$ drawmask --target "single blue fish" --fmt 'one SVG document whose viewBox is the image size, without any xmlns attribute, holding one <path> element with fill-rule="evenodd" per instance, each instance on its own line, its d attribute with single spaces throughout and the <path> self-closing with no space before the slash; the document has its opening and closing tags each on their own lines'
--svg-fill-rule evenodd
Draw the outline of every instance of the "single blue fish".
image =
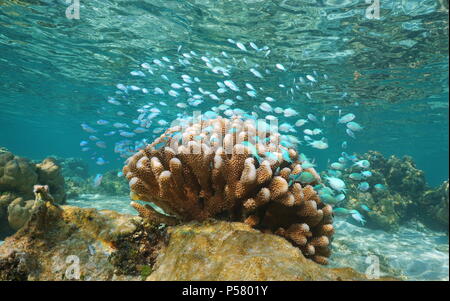
<svg viewBox="0 0 450 301">
<path fill-rule="evenodd" d="M 107 146 L 105 142 L 103 141 L 97 141 L 96 144 L 97 147 L 102 148 L 107 148 Z"/>
<path fill-rule="evenodd" d="M 367 222 L 366 221 L 362 215 L 356 210 L 350 210 L 351 215 L 353 219 L 359 222 L 363 225 Z"/>
<path fill-rule="evenodd" d="M 101 183 L 103 178 L 103 175 L 101 174 L 97 174 L 94 179 L 93 182 L 94 187 L 98 187 Z"/>
<path fill-rule="evenodd" d="M 347 124 L 347 128 L 352 131 L 354 132 L 356 131 L 360 131 L 364 128 L 362 127 L 357 123 L 355 122 L 350 122 L 348 123 Z"/>
<path fill-rule="evenodd" d="M 289 163 L 292 163 L 293 162 L 290 156 L 288 151 L 285 149 L 281 149 L 283 159 Z"/>
<path fill-rule="evenodd" d="M 315 188 L 313 189 L 318 190 L 319 194 L 327 194 L 334 195 L 334 191 L 330 188 L 326 186 L 323 186 L 323 184 L 320 184 L 313 187 Z"/>
<path fill-rule="evenodd" d="M 354 139 L 356 139 L 356 137 L 353 132 L 353 131 L 347 128 L 346 131 L 347 134 Z"/>
<path fill-rule="evenodd" d="M 367 205 L 363 204 L 361 204 L 360 207 L 364 210 L 368 212 L 372 211 Z"/>
<path fill-rule="evenodd" d="M 280 142 L 281 145 L 287 148 L 292 148 L 293 146 L 293 144 L 285 140 L 284 140 Z"/>
<path fill-rule="evenodd" d="M 116 134 L 116 131 L 112 131 L 105 133 L 104 136 L 112 136 Z"/>
<path fill-rule="evenodd" d="M 361 168 L 369 168 L 370 166 L 370 162 L 367 160 L 360 160 L 356 162 L 355 161 L 354 166 L 357 166 Z"/>
<path fill-rule="evenodd" d="M 317 122 L 318 122 L 317 117 L 316 116 L 312 114 L 308 114 L 307 117 L 310 121 Z"/>
<path fill-rule="evenodd" d="M 93 133 L 97 132 L 97 131 L 85 123 L 82 123 L 81 126 L 83 130 L 89 133 Z"/>
<path fill-rule="evenodd" d="M 375 184 L 374 187 L 377 191 L 383 191 L 387 189 L 386 186 L 385 186 L 382 184 Z"/>
<path fill-rule="evenodd" d="M 105 125 L 109 124 L 109 121 L 100 119 L 100 120 L 97 121 L 97 124 L 100 125 Z"/>
<path fill-rule="evenodd" d="M 300 173 L 300 177 L 299 175 L 298 180 L 302 183 L 308 184 L 314 182 L 315 180 L 315 179 L 314 175 L 309 172 L 303 171 L 305 172 Z"/>
<path fill-rule="evenodd" d="M 339 202 L 344 200 L 345 198 L 345 194 L 342 193 L 336 196 L 336 200 Z"/>
<path fill-rule="evenodd" d="M 108 163 L 108 162 L 101 157 L 100 157 L 96 159 L 96 164 L 99 165 L 104 165 Z"/>
<path fill-rule="evenodd" d="M 300 162 L 309 161 L 309 160 L 305 154 L 304 153 L 300 153 L 299 158 Z"/>
<path fill-rule="evenodd" d="M 129 138 L 134 137 L 136 134 L 132 132 L 121 131 L 120 134 L 121 136 Z"/>
<path fill-rule="evenodd" d="M 351 173 L 349 176 L 350 179 L 354 180 L 359 181 L 363 179 L 363 175 L 360 173 Z"/>
<path fill-rule="evenodd" d="M 367 178 L 368 177 L 372 176 L 372 172 L 370 171 L 365 171 L 361 172 L 362 175 Z"/>
<path fill-rule="evenodd" d="M 369 190 L 370 186 L 368 182 L 361 182 L 360 184 L 359 182 L 358 189 L 364 192 L 368 190 Z"/>
<path fill-rule="evenodd" d="M 330 166 L 331 168 L 336 170 L 340 170 L 344 169 L 344 164 L 337 162 L 333 162 Z"/>
<path fill-rule="evenodd" d="M 351 212 L 351 211 L 345 208 L 334 208 L 333 210 L 333 214 L 337 216 L 346 216 L 352 213 Z"/>
</svg>

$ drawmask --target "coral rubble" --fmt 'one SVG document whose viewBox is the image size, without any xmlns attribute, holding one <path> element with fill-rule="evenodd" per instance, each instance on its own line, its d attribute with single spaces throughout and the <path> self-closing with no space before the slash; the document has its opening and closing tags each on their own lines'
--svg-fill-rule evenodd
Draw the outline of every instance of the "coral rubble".
<svg viewBox="0 0 450 301">
<path fill-rule="evenodd" d="M 183 127 L 179 125 L 170 128 L 151 144 L 128 159 L 123 171 L 129 182 L 133 199 L 154 203 L 166 212 L 181 221 L 202 220 L 213 218 L 235 221 L 242 221 L 250 226 L 268 233 L 273 233 L 284 237 L 300 248 L 305 256 L 325 265 L 330 254 L 330 242 L 333 232 L 331 206 L 321 201 L 313 186 L 321 182 L 320 175 L 312 168 L 303 167 L 297 151 L 291 147 L 287 147 L 283 136 L 252 119 L 244 120 L 236 116 L 230 119 L 220 118 L 191 122 Z M 132 203 L 141 216 L 157 217 L 150 206 L 145 207 Z"/>
<path fill-rule="evenodd" d="M 55 199 L 59 203 L 64 203 L 66 199 L 66 195 L 64 187 L 64 179 L 61 173 L 61 169 L 54 159 L 48 158 L 37 164 L 25 158 L 17 156 L 3 149 L 0 153 L 0 227 L 0 237 L 11 234 L 15 230 L 19 229 L 23 225 L 30 215 L 30 202 L 33 198 L 33 186 L 37 184 L 43 184 L 48 185 Z"/>
</svg>

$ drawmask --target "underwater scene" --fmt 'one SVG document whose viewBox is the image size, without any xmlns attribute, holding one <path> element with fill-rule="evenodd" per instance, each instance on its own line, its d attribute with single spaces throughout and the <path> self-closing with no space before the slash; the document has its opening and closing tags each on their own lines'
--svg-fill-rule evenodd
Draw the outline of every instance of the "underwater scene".
<svg viewBox="0 0 450 301">
<path fill-rule="evenodd" d="M 414 281 L 449 280 L 448 0 L 55 0 L 0 0 L 0 280 L 325 280 L 399 280 Z"/>
</svg>

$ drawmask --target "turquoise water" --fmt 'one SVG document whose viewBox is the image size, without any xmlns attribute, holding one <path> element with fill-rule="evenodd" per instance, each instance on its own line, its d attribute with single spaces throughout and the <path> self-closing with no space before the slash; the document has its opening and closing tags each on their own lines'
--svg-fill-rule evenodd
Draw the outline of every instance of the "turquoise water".
<svg viewBox="0 0 450 301">
<path fill-rule="evenodd" d="M 298 147 L 310 158 L 314 159 L 318 170 L 326 170 L 344 151 L 350 154 L 377 150 L 385 156 L 411 156 L 419 169 L 424 170 L 427 183 L 436 187 L 448 178 L 448 0 L 380 0 L 379 19 L 372 19 L 364 0 L 232 0 L 207 0 L 81 1 L 80 19 L 67 19 L 65 1 L 0 0 L 0 145 L 18 155 L 37 160 L 50 156 L 82 158 L 88 165 L 90 176 L 121 168 L 125 159 L 146 142 L 151 142 L 177 118 L 186 118 L 196 111 L 213 111 L 224 117 L 240 109 L 261 119 L 273 114 L 280 124 L 287 123 L 294 129 L 287 133 L 302 141 Z M 72 204 L 112 209 L 118 198 L 128 207 L 127 196 L 120 195 L 109 198 L 91 196 L 79 204 L 75 198 Z M 307 145 L 304 129 L 320 128 L 323 134 L 311 135 L 312 139 L 326 138 L 328 148 L 318 149 Z M 338 119 L 348 113 L 356 115 L 354 120 L 364 128 L 354 132 L 355 138 L 350 137 L 344 124 L 337 124 Z M 445 279 L 446 264 L 443 274 L 401 271 L 412 279 Z M 232 80 L 240 89 L 235 91 L 227 85 L 219 91 L 224 80 Z M 437 260 L 448 259 L 448 249 L 436 255 Z M 304 126 L 294 126 L 299 119 L 309 120 Z M 271 111 L 261 109 L 261 103 L 269 103 Z M 308 119 L 307 114 L 317 116 L 318 123 Z M 297 114 L 290 117 L 286 109 L 293 109 Z M 136 127 L 143 127 L 146 132 L 136 133 Z M 124 128 L 114 127 L 114 123 L 124 123 Z M 277 114 L 276 106 L 285 111 Z M 415 239 L 423 239 L 419 231 Z M 184 81 L 182 75 L 189 75 Z"/>
</svg>

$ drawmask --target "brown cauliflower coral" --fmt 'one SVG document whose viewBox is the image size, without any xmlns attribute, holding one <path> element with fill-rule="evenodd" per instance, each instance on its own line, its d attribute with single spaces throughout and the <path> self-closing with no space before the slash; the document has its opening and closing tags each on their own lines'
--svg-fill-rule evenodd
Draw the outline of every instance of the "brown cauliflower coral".
<svg viewBox="0 0 450 301">
<path fill-rule="evenodd" d="M 132 206 L 144 217 L 168 224 L 184 221 L 201 220 L 213 218 L 244 222 L 262 231 L 283 236 L 301 249 L 304 255 L 321 264 L 326 264 L 330 253 L 330 241 L 334 231 L 332 224 L 332 208 L 321 201 L 313 186 L 321 182 L 320 177 L 313 168 L 303 168 L 296 149 L 283 146 L 283 136 L 265 123 L 236 116 L 229 119 L 221 118 L 193 121 L 171 127 L 151 144 L 128 159 L 123 171 L 129 182 L 133 199 L 154 203 L 172 217 L 154 211 L 152 207 L 132 202 Z"/>
</svg>

